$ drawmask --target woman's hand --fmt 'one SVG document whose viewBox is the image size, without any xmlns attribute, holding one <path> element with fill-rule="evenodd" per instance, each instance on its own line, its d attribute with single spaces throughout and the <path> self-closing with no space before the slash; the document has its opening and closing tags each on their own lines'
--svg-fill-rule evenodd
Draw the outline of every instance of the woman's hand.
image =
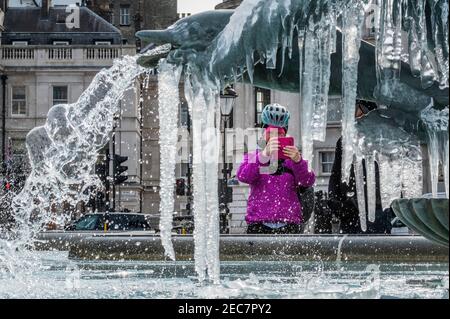
<svg viewBox="0 0 450 319">
<path fill-rule="evenodd" d="M 284 155 L 288 157 L 293 161 L 296 163 L 299 163 L 302 159 L 301 153 L 300 152 L 297 147 L 293 146 L 286 146 L 283 150 Z"/>
<path fill-rule="evenodd" d="M 278 152 L 280 145 L 277 137 L 274 137 L 270 138 L 265 148 L 262 153 L 265 157 L 270 157 L 273 152 Z"/>
</svg>

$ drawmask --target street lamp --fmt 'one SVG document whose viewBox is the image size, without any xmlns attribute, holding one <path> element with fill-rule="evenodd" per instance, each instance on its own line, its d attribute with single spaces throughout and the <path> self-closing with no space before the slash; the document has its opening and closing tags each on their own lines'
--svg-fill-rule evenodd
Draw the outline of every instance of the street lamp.
<svg viewBox="0 0 450 319">
<path fill-rule="evenodd" d="M 234 89 L 230 85 L 221 92 L 220 98 L 220 102 L 221 118 L 223 121 L 223 160 L 223 167 L 222 171 L 223 175 L 222 183 L 220 200 L 221 220 L 221 232 L 226 234 L 228 229 L 227 225 L 227 221 L 229 214 L 229 210 L 228 203 L 232 201 L 232 200 L 228 191 L 228 177 L 232 170 L 232 165 L 227 163 L 226 156 L 226 129 L 228 128 L 229 118 L 231 117 L 234 106 L 238 95 Z"/>
</svg>

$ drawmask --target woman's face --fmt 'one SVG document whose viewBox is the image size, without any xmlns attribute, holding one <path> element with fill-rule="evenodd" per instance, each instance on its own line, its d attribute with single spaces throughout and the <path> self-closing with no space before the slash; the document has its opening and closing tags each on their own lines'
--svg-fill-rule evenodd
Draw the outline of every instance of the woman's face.
<svg viewBox="0 0 450 319">
<path fill-rule="evenodd" d="M 265 139 L 267 143 L 272 137 L 285 137 L 286 135 L 286 131 L 284 128 L 268 126 L 265 130 Z"/>
</svg>

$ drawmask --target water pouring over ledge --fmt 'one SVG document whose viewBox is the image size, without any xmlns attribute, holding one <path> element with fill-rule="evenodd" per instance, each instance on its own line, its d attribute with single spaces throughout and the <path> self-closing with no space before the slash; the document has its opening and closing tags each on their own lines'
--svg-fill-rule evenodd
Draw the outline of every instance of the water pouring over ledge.
<svg viewBox="0 0 450 319">
<path fill-rule="evenodd" d="M 126 56 L 114 61 L 113 66 L 98 73 L 88 88 L 74 104 L 56 105 L 50 109 L 45 125 L 34 129 L 27 134 L 26 145 L 31 167 L 31 172 L 27 179 L 23 190 L 12 199 L 10 209 L 16 222 L 11 230 L 1 229 L 0 248 L 0 262 L 12 271 L 26 266 L 22 261 L 22 257 L 27 256 L 24 260 L 32 260 L 26 265 L 32 267 L 36 263 L 28 249 L 33 247 L 36 236 L 52 218 L 51 207 L 65 202 L 73 204 L 90 199 L 89 191 L 93 186 L 102 188 L 101 182 L 94 172 L 94 168 L 99 152 L 109 140 L 114 121 L 114 116 L 119 110 L 118 105 L 124 93 L 138 76 L 145 74 L 149 71 L 135 63 L 139 56 Z M 144 54 L 158 56 L 169 51 L 171 46 L 165 45 Z M 61 215 L 62 223 L 67 222 L 71 216 Z"/>
<path fill-rule="evenodd" d="M 312 133 L 304 134 L 302 144 L 309 145 L 311 141 L 322 139 L 327 105 L 326 95 L 341 91 L 344 97 L 344 136 L 347 168 L 355 160 L 351 156 L 358 134 L 363 134 L 371 147 L 369 155 L 387 164 L 386 171 L 394 171 L 404 182 L 391 189 L 385 189 L 383 193 L 396 194 L 408 193 L 412 197 L 422 194 L 416 186 L 420 178 L 418 144 L 421 133 L 415 124 L 421 111 L 434 99 L 434 108 L 439 112 L 448 102 L 448 93 L 444 93 L 433 80 L 439 81 L 441 87 L 448 87 L 448 43 L 442 35 L 448 22 L 442 13 L 449 1 L 441 1 L 432 12 L 434 24 L 432 43 L 428 41 L 428 33 L 420 34 L 420 28 L 410 28 L 411 48 L 415 48 L 414 41 L 421 40 L 419 53 L 411 52 L 410 57 L 419 55 L 422 61 L 432 58 L 432 50 L 441 52 L 437 63 L 424 63 L 418 66 L 419 78 L 414 78 L 409 66 L 396 55 L 398 42 L 390 41 L 389 35 L 401 28 L 392 13 L 400 1 L 385 1 L 380 7 L 383 13 L 379 15 L 381 27 L 376 48 L 360 40 L 365 1 L 245 1 L 236 12 L 207 13 L 182 20 L 165 32 L 142 32 L 137 35 L 159 44 L 170 43 L 172 48 L 161 68 L 160 79 L 171 77 L 176 79 L 180 69 L 166 65 L 183 66 L 185 89 L 194 123 L 194 210 L 195 214 L 196 270 L 200 280 L 208 278 L 214 282 L 219 281 L 217 180 L 217 148 L 204 149 L 219 136 L 214 118 L 221 86 L 234 81 L 252 81 L 259 86 L 301 91 L 302 97 L 302 113 L 305 119 L 302 130 Z M 45 211 L 49 204 L 61 201 L 77 202 L 82 199 L 84 189 L 99 182 L 90 175 L 98 150 L 107 140 L 112 127 L 109 121 L 114 113 L 114 106 L 133 78 L 146 70 L 136 65 L 136 59 L 144 66 L 151 65 L 167 52 L 168 45 L 164 50 L 118 61 L 113 68 L 100 74 L 79 101 L 86 104 L 86 113 L 69 113 L 76 108 L 56 107 L 49 112 L 49 124 L 30 133 L 27 142 L 33 170 L 24 190 L 14 201 L 13 208 L 20 221 L 19 226 L 12 236 L 20 240 L 13 243 L 14 249 L 9 248 L 11 241 L 1 243 L 7 253 L 24 244 L 30 244 L 41 223 L 30 223 L 32 213 Z M 356 126 L 352 115 L 356 96 L 384 103 L 388 108 L 372 113 L 373 121 Z M 405 17 L 423 24 L 426 19 L 425 10 L 408 10 L 420 6 L 421 1 L 409 1 Z M 161 214 L 162 229 L 167 229 L 173 212 L 171 198 L 162 201 Z M 166 187 L 171 189 L 173 154 L 170 150 L 164 154 L 167 166 L 161 165 L 164 176 L 168 177 Z M 170 232 L 163 231 L 163 240 L 168 257 L 173 257 L 170 245 Z M 175 83 L 162 81 L 161 92 L 169 92 Z M 388 148 L 381 148 L 370 142 L 370 138 L 387 142 Z M 365 145 L 360 145 L 357 162 L 367 155 Z M 164 108 L 166 118 L 175 118 L 174 108 Z M 405 179 L 405 166 L 415 176 L 416 180 Z M 169 96 L 160 95 L 160 107 Z M 42 223 L 49 217 L 44 214 L 39 215 Z M 377 127 L 369 124 L 377 121 L 384 124 Z M 400 144 L 402 156 L 397 156 Z M 13 260 L 10 255 L 4 260 Z"/>
</svg>

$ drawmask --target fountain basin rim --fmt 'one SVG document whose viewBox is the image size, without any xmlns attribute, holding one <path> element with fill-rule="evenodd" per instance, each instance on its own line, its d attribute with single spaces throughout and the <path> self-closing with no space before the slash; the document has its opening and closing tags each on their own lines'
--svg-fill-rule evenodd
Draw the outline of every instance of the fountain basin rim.
<svg viewBox="0 0 450 319">
<path fill-rule="evenodd" d="M 410 262 L 422 261 L 436 262 L 449 262 L 449 252 L 446 247 L 434 243 L 421 236 L 334 236 L 290 235 L 284 236 L 232 235 L 220 237 L 220 257 L 222 261 L 253 260 L 310 260 L 316 258 L 329 261 L 353 261 L 376 262 L 387 261 Z M 65 241 L 58 239 L 48 239 L 42 243 L 40 249 L 54 249 L 69 250 L 69 257 L 76 259 L 129 260 L 166 260 L 159 236 L 149 236 L 109 235 L 72 238 Z M 194 250 L 194 240 L 192 236 L 176 236 L 172 238 L 177 260 L 193 260 Z"/>
</svg>

